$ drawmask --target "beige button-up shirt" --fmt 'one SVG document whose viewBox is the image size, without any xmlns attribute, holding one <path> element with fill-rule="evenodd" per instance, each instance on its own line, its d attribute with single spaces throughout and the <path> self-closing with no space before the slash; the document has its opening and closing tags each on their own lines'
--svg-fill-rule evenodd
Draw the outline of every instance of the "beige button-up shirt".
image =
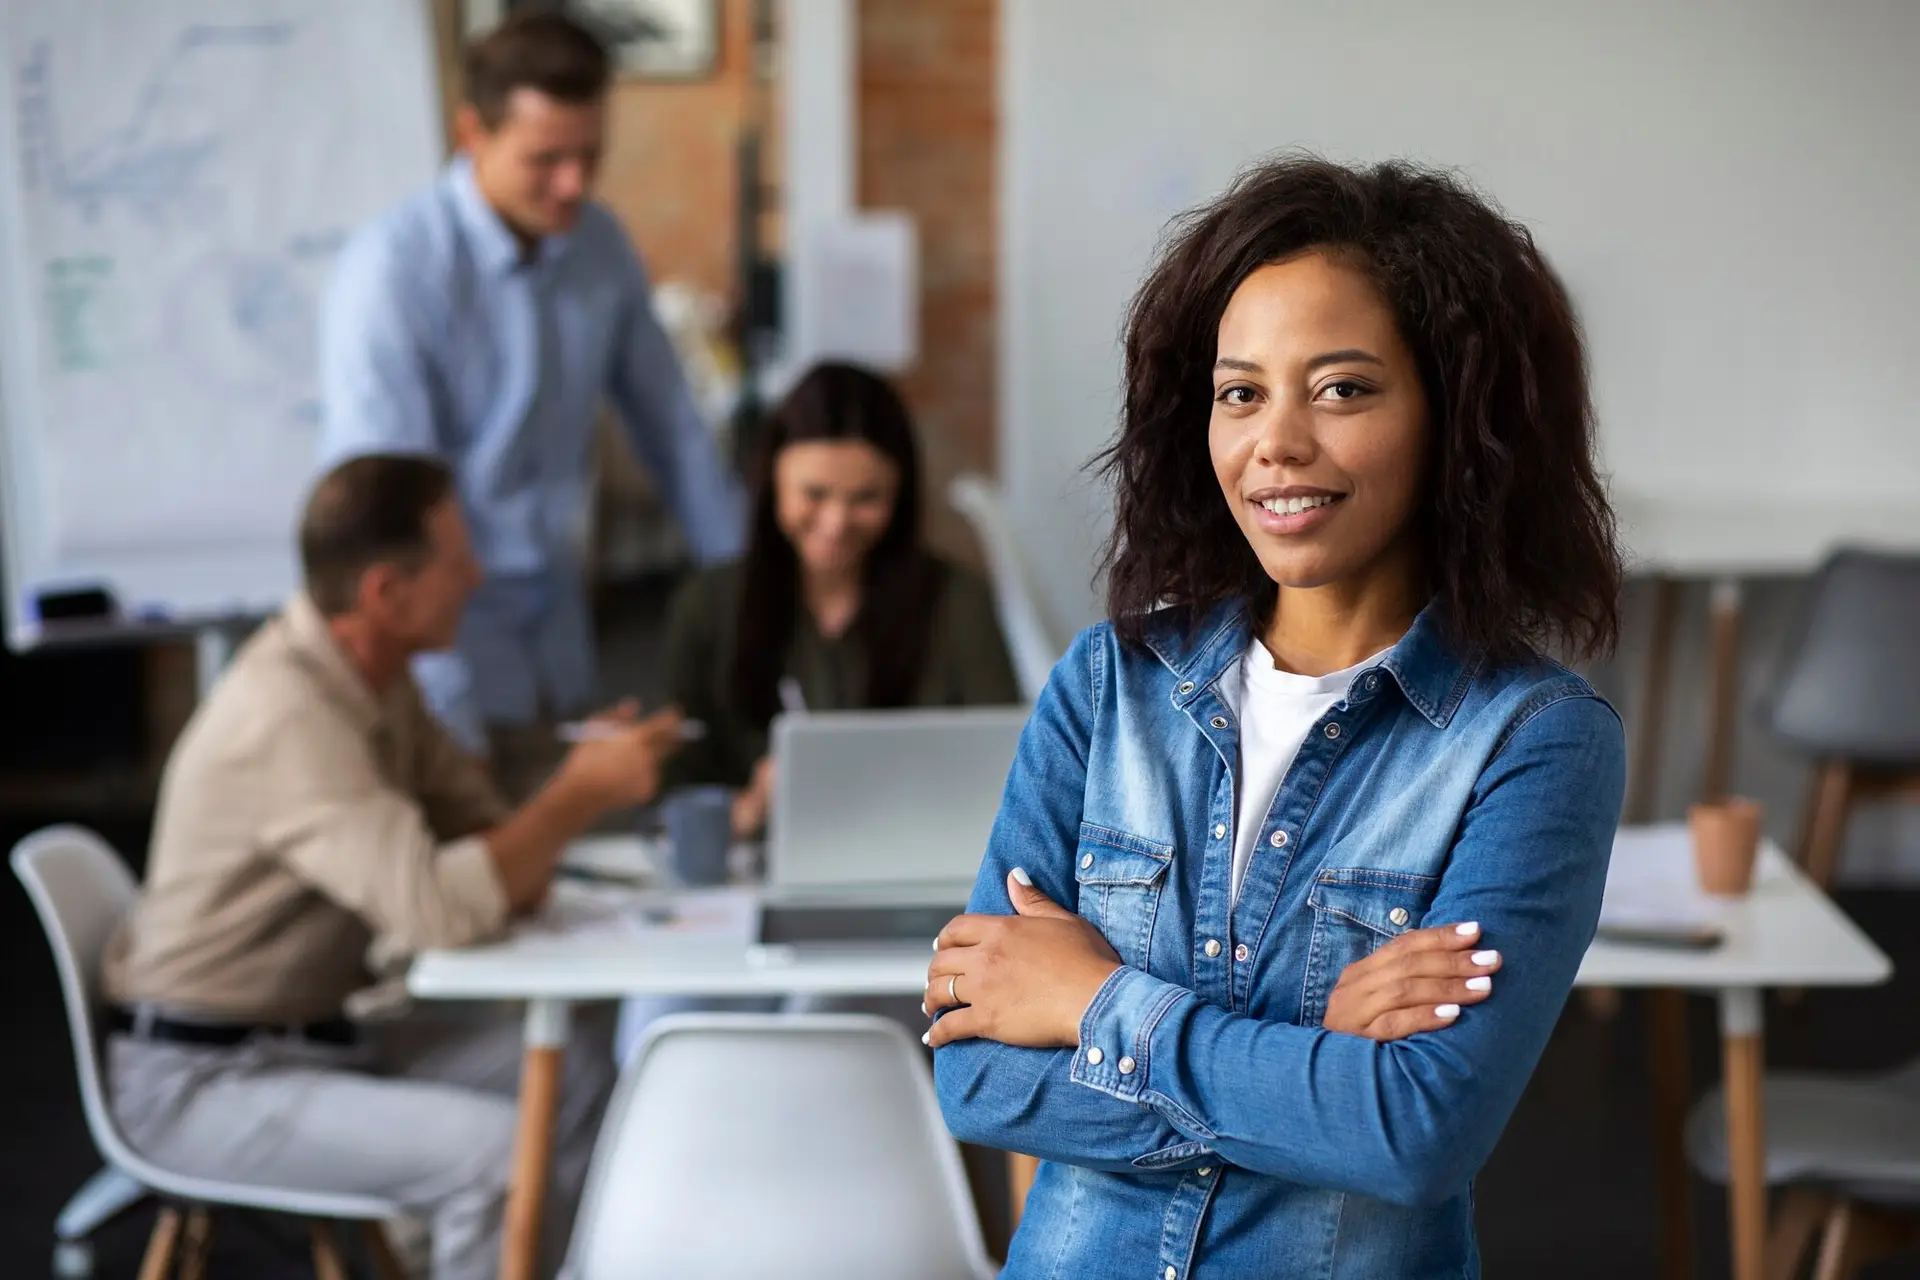
<svg viewBox="0 0 1920 1280">
<path fill-rule="evenodd" d="M 176 1013 L 226 1020 L 301 1022 L 337 1016 L 350 995 L 371 983 L 369 948 L 384 956 L 472 942 L 501 928 L 509 907 L 481 833 L 503 820 L 506 810 L 480 766 L 451 740 L 427 712 L 409 676 L 377 697 L 344 657 L 312 602 L 299 594 L 245 645 L 184 730 L 164 773 L 145 883 L 133 911 L 110 942 L 105 958 L 106 991 L 121 1004 L 150 1001 Z"/>
</svg>

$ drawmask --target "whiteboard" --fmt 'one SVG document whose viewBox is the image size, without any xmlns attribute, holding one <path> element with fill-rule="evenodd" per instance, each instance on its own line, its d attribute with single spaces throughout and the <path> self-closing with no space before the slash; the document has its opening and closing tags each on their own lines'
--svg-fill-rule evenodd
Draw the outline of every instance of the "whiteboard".
<svg viewBox="0 0 1920 1280">
<path fill-rule="evenodd" d="M 1090 558 L 1108 518 L 1104 494 L 1079 469 L 1116 427 L 1122 314 L 1169 216 L 1218 192 L 1242 164 L 1280 147 L 1303 146 L 1349 162 L 1403 156 L 1460 169 L 1530 227 L 1569 285 L 1589 334 L 1604 459 L 1636 559 L 1668 565 L 1803 567 L 1846 538 L 1920 545 L 1920 7 L 1902 0 L 1755 0 L 1737 5 L 1496 0 L 1449 6 L 1424 0 L 1184 0 L 1180 5 L 1084 0 L 1008 0 L 1002 5 L 1001 220 L 1001 466 L 1016 527 L 1063 618 L 1097 617 Z"/>
<path fill-rule="evenodd" d="M 0 0 L 0 280 L 0 509 L 9 638 L 18 646 L 44 638 L 31 602 L 42 590 L 106 587 L 127 619 L 184 620 L 270 611 L 296 584 L 295 521 L 313 472 L 318 425 L 317 304 L 336 251 L 351 228 L 431 180 L 444 151 L 428 11 L 411 0 Z"/>
</svg>

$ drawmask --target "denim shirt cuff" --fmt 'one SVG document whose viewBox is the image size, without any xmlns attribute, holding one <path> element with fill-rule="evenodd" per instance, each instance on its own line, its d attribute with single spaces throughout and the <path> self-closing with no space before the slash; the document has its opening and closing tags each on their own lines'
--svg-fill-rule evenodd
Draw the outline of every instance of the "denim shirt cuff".
<svg viewBox="0 0 1920 1280">
<path fill-rule="evenodd" d="M 1127 1101 L 1139 1102 L 1149 1077 L 1149 1051 L 1154 1029 L 1177 1002 L 1193 993 L 1130 966 L 1122 966 L 1109 976 L 1087 1008 L 1080 1025 L 1079 1046 L 1072 1059 L 1071 1080 Z"/>
</svg>

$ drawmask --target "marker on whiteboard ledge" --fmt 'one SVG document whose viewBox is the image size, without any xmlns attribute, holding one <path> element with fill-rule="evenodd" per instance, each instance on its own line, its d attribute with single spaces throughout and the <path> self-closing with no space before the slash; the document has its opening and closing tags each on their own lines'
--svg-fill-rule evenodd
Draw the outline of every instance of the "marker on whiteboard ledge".
<svg viewBox="0 0 1920 1280">
<path fill-rule="evenodd" d="M 607 740 L 619 737 L 630 727 L 619 723 L 600 721 L 581 721 L 564 723 L 557 727 L 557 735 L 562 742 L 571 743 Z M 701 720 L 683 720 L 678 735 L 683 742 L 691 742 L 703 739 L 707 733 L 707 725 Z"/>
</svg>

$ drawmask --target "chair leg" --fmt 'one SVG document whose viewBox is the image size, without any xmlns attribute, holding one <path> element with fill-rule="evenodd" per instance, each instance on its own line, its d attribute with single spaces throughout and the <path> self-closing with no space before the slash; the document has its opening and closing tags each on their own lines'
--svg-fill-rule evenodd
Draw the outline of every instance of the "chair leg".
<svg viewBox="0 0 1920 1280">
<path fill-rule="evenodd" d="M 312 1245 L 312 1253 L 316 1280 L 348 1280 L 348 1272 L 335 1235 L 332 1223 L 314 1218 L 309 1222 Z"/>
<path fill-rule="evenodd" d="M 1809 800 L 1802 835 L 1801 863 L 1808 876 L 1824 892 L 1828 891 L 1836 871 L 1850 808 L 1854 786 L 1853 770 L 1846 761 L 1829 761 L 1819 766 Z"/>
<path fill-rule="evenodd" d="M 195 1206 L 187 1215 L 182 1242 L 178 1274 L 178 1280 L 204 1280 L 207 1258 L 210 1251 L 213 1230 L 211 1212 L 203 1206 Z"/>
<path fill-rule="evenodd" d="M 1815 1272 L 1815 1280 L 1853 1280 L 1860 1268 L 1903 1247 L 1912 1234 L 1885 1215 L 1850 1201 L 1839 1201 L 1828 1213 Z"/>
<path fill-rule="evenodd" d="M 374 1221 L 367 1221 L 363 1226 L 365 1245 L 375 1273 L 379 1280 L 408 1280 L 408 1272 L 399 1260 L 382 1224 Z"/>
<path fill-rule="evenodd" d="M 138 1275 L 138 1280 L 166 1280 L 172 1271 L 182 1232 L 183 1216 L 177 1208 L 165 1205 L 158 1214 Z"/>
<path fill-rule="evenodd" d="M 1796 1280 L 1807 1251 L 1834 1206 L 1832 1196 L 1807 1188 L 1791 1188 L 1782 1195 L 1771 1216 L 1772 1223 L 1766 1250 L 1766 1280 Z"/>
</svg>

